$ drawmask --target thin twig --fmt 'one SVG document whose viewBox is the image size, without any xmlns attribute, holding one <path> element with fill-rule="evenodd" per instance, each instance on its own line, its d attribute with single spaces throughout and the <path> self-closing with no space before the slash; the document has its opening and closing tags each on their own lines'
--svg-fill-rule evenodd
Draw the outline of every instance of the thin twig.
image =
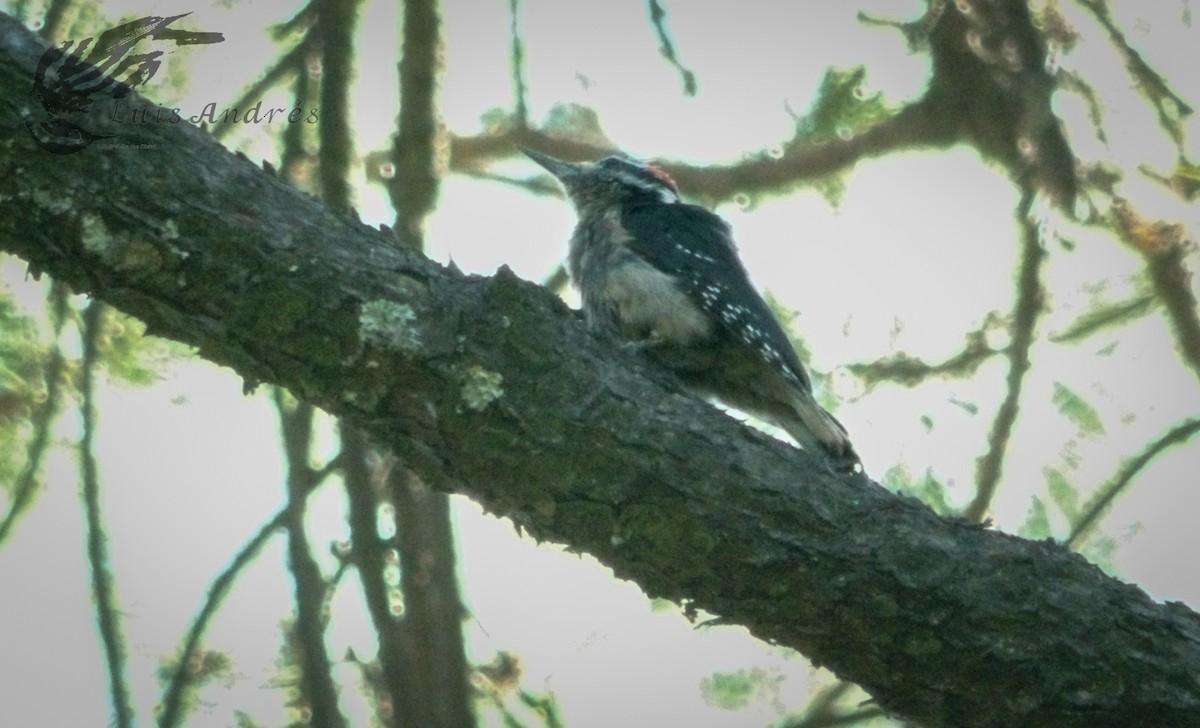
<svg viewBox="0 0 1200 728">
<path fill-rule="evenodd" d="M 1172 446 L 1183 443 L 1193 435 L 1200 431 L 1200 419 L 1192 419 L 1181 423 L 1147 446 L 1136 455 L 1122 462 L 1117 471 L 1105 484 L 1101 486 L 1083 509 L 1081 514 L 1064 543 L 1066 547 L 1076 549 L 1082 545 L 1086 538 L 1096 526 L 1115 500 L 1120 496 L 1133 481 L 1136 475 L 1160 453 Z"/>
<path fill-rule="evenodd" d="M 858 709 L 843 713 L 838 713 L 814 719 L 803 719 L 798 722 L 787 724 L 786 728 L 834 728 L 853 725 L 884 716 L 886 712 L 878 706 Z"/>
<path fill-rule="evenodd" d="M 1098 141 L 1106 145 L 1110 142 L 1104 125 L 1105 115 L 1105 108 L 1100 96 L 1094 87 L 1080 76 L 1077 72 L 1060 69 L 1056 77 L 1060 89 L 1077 93 L 1084 102 L 1087 109 L 1087 116 Z"/>
<path fill-rule="evenodd" d="M 1154 292 L 1163 305 L 1168 319 L 1172 326 L 1180 352 L 1195 374 L 1200 378 L 1200 311 L 1191 287 L 1191 274 L 1186 265 L 1185 254 L 1196 247 L 1185 226 L 1143 218 L 1126 199 L 1113 195 L 1115 203 L 1106 219 L 1109 226 L 1125 244 L 1139 252 L 1145 261 Z"/>
<path fill-rule="evenodd" d="M 213 580 L 205 599 L 182 644 L 177 662 L 172 673 L 161 704 L 160 716 L 158 721 L 160 728 L 173 728 L 182 720 L 183 698 L 191 676 L 189 665 L 190 658 L 195 654 L 211 619 L 228 593 L 241 570 L 251 562 L 274 533 L 285 526 L 288 512 L 286 505 L 263 525 L 258 531 L 237 553 L 226 568 Z M 342 459 L 335 457 L 327 462 L 322 468 L 313 472 L 310 493 L 321 485 L 340 465 Z M 339 573 L 331 580 L 331 585 L 337 583 Z"/>
<path fill-rule="evenodd" d="M 134 715 L 124 676 L 125 656 L 112 578 L 108 565 L 107 542 L 100 510 L 99 479 L 94 453 L 95 419 L 94 388 L 94 371 L 98 365 L 97 343 L 106 305 L 94 299 L 84 311 L 82 324 L 83 348 L 81 367 L 81 408 L 82 432 L 79 448 L 82 488 L 87 525 L 87 546 L 98 625 L 105 653 L 116 728 L 131 728 L 134 723 Z"/>
<path fill-rule="evenodd" d="M 658 0 L 648 0 L 648 7 L 651 23 L 655 29 L 660 46 L 660 53 L 669 63 L 679 71 L 683 86 L 683 91 L 686 96 L 695 96 L 697 89 L 695 74 L 681 63 L 665 25 L 665 11 Z"/>
<path fill-rule="evenodd" d="M 1191 274 L 1186 265 L 1184 256 L 1185 246 L 1179 245 L 1168 249 L 1148 260 L 1152 283 L 1159 298 L 1164 304 L 1168 318 L 1174 330 L 1178 347 L 1195 374 L 1200 378 L 1200 314 L 1191 286 Z"/>
<path fill-rule="evenodd" d="M 861 379 L 868 388 L 885 381 L 892 381 L 907 387 L 913 387 L 934 376 L 968 377 L 974 374 L 983 363 L 994 356 L 1004 353 L 1005 349 L 995 349 L 988 344 L 985 330 L 968 332 L 962 351 L 940 362 L 931 364 L 912 356 L 902 353 L 871 362 L 850 364 L 847 368 L 850 372 Z"/>
<path fill-rule="evenodd" d="M 286 182 L 295 187 L 315 194 L 317 190 L 315 181 L 309 172 L 311 156 L 307 150 L 309 140 L 312 135 L 308 124 L 287 124 L 281 133 L 282 149 L 280 160 L 280 176 Z M 307 71 L 308 58 L 304 55 L 296 55 L 288 60 L 293 66 L 292 98 L 296 107 L 307 108 L 311 105 L 319 105 L 319 90 L 314 76 Z M 315 35 L 315 31 L 310 30 L 308 35 Z"/>
<path fill-rule="evenodd" d="M 287 515 L 286 507 L 276 513 L 242 548 L 234 557 L 227 568 L 212 582 L 202 606 L 185 637 L 161 704 L 161 710 L 158 722 L 160 728 L 174 728 L 183 718 L 183 698 L 190 679 L 189 661 L 196 652 L 211 619 L 229 591 L 236 577 L 245 566 L 249 564 L 274 533 L 284 526 Z"/>
<path fill-rule="evenodd" d="M 1042 247 L 1037 223 L 1030 216 L 1035 190 L 1027 185 L 1017 212 L 1022 232 L 1022 252 L 1012 319 L 1012 338 L 1008 348 L 1009 370 L 1006 380 L 1006 395 L 996 414 L 988 440 L 988 451 L 978 460 L 976 480 L 976 495 L 962 515 L 969 520 L 979 522 L 983 520 L 995 494 L 1002 472 L 1003 462 L 1018 412 L 1025 374 L 1030 367 L 1030 350 L 1033 344 L 1035 327 L 1041 312 L 1043 300 L 1039 276 L 1045 253 Z"/>
<path fill-rule="evenodd" d="M 400 111 L 393 153 L 396 164 L 396 173 L 387 189 L 396 214 L 394 229 L 401 245 L 423 251 L 425 220 L 434 207 L 439 191 L 438 136 L 440 132 L 436 102 L 436 93 L 441 65 L 438 58 L 442 42 L 438 4 L 430 0 L 411 0 L 405 4 L 403 27 L 403 53 L 399 65 L 399 87 Z"/>
<path fill-rule="evenodd" d="M 1076 343 L 1110 327 L 1124 325 L 1153 311 L 1160 301 L 1152 293 L 1141 293 L 1122 301 L 1101 305 L 1081 315 L 1061 332 L 1052 333 L 1047 337 L 1049 341 L 1056 343 Z"/>
<path fill-rule="evenodd" d="M 309 30 L 291 50 L 279 57 L 267 71 L 254 83 L 245 90 L 230 106 L 234 109 L 248 108 L 256 101 L 262 99 L 270 89 L 282 83 L 297 72 L 304 73 L 307 65 L 307 58 L 314 44 L 315 33 Z M 245 125 L 234 123 L 220 123 L 209 127 L 211 133 L 218 141 L 233 131 Z"/>
<path fill-rule="evenodd" d="M 944 11 L 944 3 L 932 2 L 921 17 L 913 21 L 900 21 L 874 16 L 860 10 L 857 16 L 858 21 L 866 26 L 883 27 L 895 29 L 904 37 L 910 53 L 927 50 L 930 44 L 929 36 L 933 26 Z"/>
<path fill-rule="evenodd" d="M 276 40 L 282 40 L 292 33 L 302 28 L 307 28 L 311 27 L 316 16 L 318 7 L 321 0 L 311 0 L 288 19 L 274 26 L 271 30 L 272 37 Z"/>
<path fill-rule="evenodd" d="M 380 500 L 367 461 L 369 449 L 365 436 L 343 422 L 339 429 L 342 445 L 340 457 L 344 462 L 343 481 L 348 503 L 348 521 L 351 537 L 351 557 L 357 569 L 364 599 L 377 636 L 378 646 L 378 661 L 383 674 L 382 684 L 376 687 L 387 693 L 392 705 L 398 708 L 404 698 L 401 686 L 404 678 L 399 667 L 403 664 L 403 653 L 399 633 L 384 577 L 385 562 L 384 554 L 390 547 L 382 543 L 378 535 L 377 517 Z M 376 716 L 387 726 L 395 721 Z"/>
<path fill-rule="evenodd" d="M 336 211 L 347 212 L 352 208 L 353 197 L 349 173 L 354 156 L 350 114 L 350 86 L 353 80 L 353 59 L 358 0 L 323 0 L 318 7 L 319 17 L 316 32 L 321 44 L 320 116 L 318 124 L 320 193 L 324 203 Z"/>
<path fill-rule="evenodd" d="M 562 187 L 546 175 L 540 174 L 531 178 L 518 178 L 481 169 L 464 169 L 459 172 L 467 177 L 480 180 L 496 182 L 528 193 L 537 196 L 562 197 Z"/>
<path fill-rule="evenodd" d="M 809 701 L 803 716 L 794 722 L 787 724 L 784 728 L 811 728 L 814 724 L 837 715 L 837 702 L 854 687 L 853 683 L 837 679 L 833 684 L 824 687 L 814 696 Z"/>
<path fill-rule="evenodd" d="M 877 706 L 865 707 L 860 706 L 856 709 L 845 712 L 838 710 L 837 703 L 845 694 L 855 687 L 852 683 L 840 680 L 823 689 L 811 700 L 804 714 L 800 719 L 786 724 L 784 728 L 833 728 L 837 726 L 848 726 L 884 715 L 884 711 Z"/>
<path fill-rule="evenodd" d="M 1107 0 L 1076 0 L 1090 12 L 1105 31 L 1123 59 L 1139 90 L 1154 107 L 1158 115 L 1159 123 L 1181 150 L 1183 145 L 1183 131 L 1180 119 L 1193 113 L 1192 107 L 1170 89 L 1163 77 L 1153 70 L 1140 54 L 1130 45 L 1112 17 Z"/>
<path fill-rule="evenodd" d="M 511 69 L 515 99 L 514 110 L 515 122 L 521 127 L 526 127 L 528 123 L 527 92 L 524 75 L 524 50 L 522 38 L 519 31 L 519 0 L 509 0 L 511 49 Z"/>
<path fill-rule="evenodd" d="M 274 389 L 274 401 L 278 413 L 288 469 L 287 478 L 288 500 L 284 520 L 288 535 L 288 564 L 293 576 L 296 611 L 295 634 L 300 645 L 301 685 L 311 711 L 313 725 L 343 728 L 347 723 L 338 708 L 337 691 L 332 680 L 331 665 L 325 643 L 325 619 L 323 609 L 327 585 L 311 552 L 304 523 L 307 495 L 311 488 L 314 473 L 308 465 L 311 442 L 314 407 L 302 401 L 290 409 L 281 390 Z"/>
<path fill-rule="evenodd" d="M 67 300 L 68 292 L 65 285 L 53 283 L 50 290 L 49 301 L 53 334 L 44 375 L 46 386 L 46 400 L 31 415 L 30 420 L 33 430 L 27 451 L 25 464 L 15 482 L 11 492 L 11 504 L 8 511 L 0 522 L 0 546 L 7 539 L 19 518 L 29 507 L 38 488 L 41 465 L 49 446 L 53 421 L 57 413 L 62 393 L 62 382 L 65 360 L 58 343 L 68 312 Z"/>
</svg>

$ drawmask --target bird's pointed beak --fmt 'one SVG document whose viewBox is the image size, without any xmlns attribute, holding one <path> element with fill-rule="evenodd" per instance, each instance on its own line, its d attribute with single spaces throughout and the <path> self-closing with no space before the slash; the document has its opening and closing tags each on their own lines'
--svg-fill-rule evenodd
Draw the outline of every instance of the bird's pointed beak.
<svg viewBox="0 0 1200 728">
<path fill-rule="evenodd" d="M 563 183 L 567 184 L 580 173 L 582 166 L 562 161 L 531 149 L 520 147 L 520 151 L 544 168 Z"/>
</svg>

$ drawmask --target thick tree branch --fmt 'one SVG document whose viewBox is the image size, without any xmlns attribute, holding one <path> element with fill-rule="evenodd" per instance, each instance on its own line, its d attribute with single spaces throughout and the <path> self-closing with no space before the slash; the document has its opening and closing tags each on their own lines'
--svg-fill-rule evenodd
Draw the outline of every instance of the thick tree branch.
<svg viewBox="0 0 1200 728">
<path fill-rule="evenodd" d="M 929 49 L 935 71 L 925 95 L 890 116 L 847 136 L 811 143 L 800 128 L 779 154 L 762 153 L 727 165 L 698 165 L 658 160 L 685 195 L 713 206 L 739 195 L 771 194 L 848 169 L 858 162 L 900 150 L 946 148 L 959 143 L 969 144 L 986 157 L 1002 164 L 1022 187 L 1033 187 L 1067 210 L 1072 208 L 1076 192 L 1075 160 L 1049 103 L 1057 82 L 1045 70 L 1045 40 L 1033 22 L 1025 0 L 959 0 L 931 0 L 923 18 L 907 24 L 896 23 L 913 45 Z M 450 141 L 450 167 L 459 172 L 477 172 L 492 160 L 512 154 L 515 146 L 528 146 L 565 160 L 591 160 L 614 151 L 604 138 L 570 139 L 529 128 L 520 122 L 473 137 L 453 137 Z M 651 1 L 651 19 L 655 25 L 663 19 Z"/>
<path fill-rule="evenodd" d="M 463 276 L 390 244 L 389 237 L 329 210 L 224 151 L 209 136 L 184 124 L 119 125 L 100 101 L 84 121 L 95 133 L 119 135 L 121 146 L 57 156 L 35 147 L 24 127 L 35 66 L 44 46 L 10 18 L 0 16 L 0 233 L 0 249 L 147 322 L 151 332 L 193 343 L 207 359 L 235 368 L 251 384 L 271 380 L 359 426 L 392 447 L 427 484 L 456 488 L 534 534 L 592 554 L 651 594 L 689 603 L 802 653 L 869 690 L 883 709 L 938 726 L 1190 725 L 1200 708 L 1200 617 L 1179 604 L 1159 605 L 1057 545 L 1025 540 L 934 515 L 927 507 L 861 479 L 835 479 L 802 452 L 741 425 L 700 401 L 676 392 L 633 354 L 597 340 L 547 291 L 503 271 L 491 278 Z"/>
<path fill-rule="evenodd" d="M 739 194 L 776 193 L 780 190 L 845 170 L 858 161 L 901 149 L 950 147 L 957 139 L 936 110 L 924 101 L 919 101 L 849 139 L 838 139 L 820 144 L 790 147 L 782 156 L 761 155 L 725 165 L 697 165 L 659 160 L 658 164 L 668 172 L 686 196 L 714 204 L 730 199 Z M 569 139 L 526 127 L 514 127 L 471 137 L 453 136 L 450 140 L 450 167 L 457 172 L 478 174 L 490 162 L 514 154 L 519 146 L 530 147 L 565 160 L 588 161 L 613 153 L 611 145 L 589 140 Z"/>
</svg>

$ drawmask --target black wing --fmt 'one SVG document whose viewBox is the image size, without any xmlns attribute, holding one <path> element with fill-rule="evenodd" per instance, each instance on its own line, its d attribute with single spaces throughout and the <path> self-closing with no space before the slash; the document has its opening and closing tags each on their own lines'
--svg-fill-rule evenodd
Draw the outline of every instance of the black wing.
<svg viewBox="0 0 1200 728">
<path fill-rule="evenodd" d="M 622 215 L 623 226 L 632 239 L 628 244 L 630 249 L 658 269 L 675 277 L 686 294 L 701 307 L 724 332 L 750 346 L 770 364 L 792 375 L 807 391 L 811 391 L 811 383 L 790 341 L 768 306 L 752 285 L 740 260 L 727 223 L 714 213 L 695 205 L 675 203 L 635 205 L 625 208 Z"/>
</svg>

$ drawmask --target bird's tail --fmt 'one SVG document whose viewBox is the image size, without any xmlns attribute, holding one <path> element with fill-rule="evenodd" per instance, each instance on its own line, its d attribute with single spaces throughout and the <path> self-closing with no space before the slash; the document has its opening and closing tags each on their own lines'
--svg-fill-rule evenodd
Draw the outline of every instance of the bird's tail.
<svg viewBox="0 0 1200 728">
<path fill-rule="evenodd" d="M 787 422 L 780 423 L 784 428 L 805 450 L 823 454 L 833 468 L 840 472 L 854 472 L 861 468 L 861 462 L 848 436 L 846 429 L 837 419 L 818 404 L 810 392 L 795 389 L 791 403 L 796 417 Z"/>
</svg>

